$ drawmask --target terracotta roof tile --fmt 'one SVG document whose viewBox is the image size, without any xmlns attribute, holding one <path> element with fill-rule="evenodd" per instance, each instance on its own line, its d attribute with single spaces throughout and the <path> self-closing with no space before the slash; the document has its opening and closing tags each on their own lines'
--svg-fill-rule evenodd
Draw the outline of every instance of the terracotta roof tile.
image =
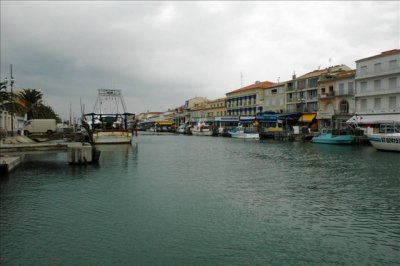
<svg viewBox="0 0 400 266">
<path fill-rule="evenodd" d="M 317 70 L 312 71 L 296 78 L 298 81 L 298 79 L 302 79 L 312 77 L 316 77 L 322 74 L 327 72 L 327 71 L 326 67 L 325 69 Z"/>
<path fill-rule="evenodd" d="M 238 92 L 245 91 L 253 89 L 262 88 L 267 88 L 273 85 L 274 85 L 274 83 L 269 81 L 266 81 L 262 82 L 257 82 L 251 85 L 237 89 L 227 93 L 226 94 L 236 93 Z"/>
</svg>

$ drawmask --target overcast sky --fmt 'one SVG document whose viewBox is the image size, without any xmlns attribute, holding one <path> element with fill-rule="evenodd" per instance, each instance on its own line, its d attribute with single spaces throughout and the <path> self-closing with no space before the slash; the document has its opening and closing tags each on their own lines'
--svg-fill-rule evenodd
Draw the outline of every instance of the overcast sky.
<svg viewBox="0 0 400 266">
<path fill-rule="evenodd" d="M 162 111 L 182 105 L 188 99 L 198 96 L 214 99 L 224 97 L 227 92 L 241 87 L 241 73 L 243 73 L 243 87 L 258 81 L 288 81 L 294 72 L 300 75 L 318 68 L 328 67 L 330 57 L 332 65 L 345 64 L 354 69 L 356 60 L 400 47 L 400 5 L 399 1 L 385 2 L 380 1 L 372 2 L 295 2 L 237 2 L 192 2 L 86 1 L 63 2 L 59 1 L 5 1 L 1 0 L 1 79 L 10 76 L 10 64 L 13 64 L 15 87 L 41 89 L 45 97 L 45 102 L 53 107 L 66 120 L 69 116 L 70 102 L 76 117 L 80 112 L 80 98 L 85 105 L 85 111 L 92 111 L 99 89 L 121 89 L 129 112 Z"/>
</svg>

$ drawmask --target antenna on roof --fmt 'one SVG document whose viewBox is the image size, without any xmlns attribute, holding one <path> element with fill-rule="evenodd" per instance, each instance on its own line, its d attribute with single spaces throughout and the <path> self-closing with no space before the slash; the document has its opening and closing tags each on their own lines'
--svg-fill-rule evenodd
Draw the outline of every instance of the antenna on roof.
<svg viewBox="0 0 400 266">
<path fill-rule="evenodd" d="M 241 89 L 243 86 L 243 73 L 242 72 L 240 73 L 241 77 Z"/>
<path fill-rule="evenodd" d="M 330 56 L 329 61 L 329 67 L 332 66 L 332 58 Z"/>
<path fill-rule="evenodd" d="M 280 77 L 277 78 L 277 83 L 279 83 L 280 79 Z"/>
</svg>

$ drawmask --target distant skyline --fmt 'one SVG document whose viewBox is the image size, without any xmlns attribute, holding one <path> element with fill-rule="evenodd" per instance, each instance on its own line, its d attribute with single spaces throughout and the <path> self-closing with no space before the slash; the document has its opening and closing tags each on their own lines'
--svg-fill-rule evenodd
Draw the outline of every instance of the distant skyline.
<svg viewBox="0 0 400 266">
<path fill-rule="evenodd" d="M 198 96 L 214 99 L 224 97 L 227 92 L 252 84 L 256 81 L 288 81 L 295 72 L 299 76 L 316 69 L 340 64 L 344 64 L 354 69 L 356 60 L 400 47 L 400 1 L 308 2 L 304 1 L 250 2 L 246 1 L 222 2 L 208 1 L 204 2 L 84 1 L 1 1 L 0 3 L 1 12 L 0 53 L 1 80 L 10 76 L 10 67 L 12 63 L 15 82 L 14 87 L 41 89 L 47 103 L 64 119 L 69 119 L 70 104 L 76 116 L 80 116 L 80 100 L 85 104 L 86 112 L 92 111 L 99 89 L 121 89 L 129 112 L 162 111 L 182 105 L 186 100 Z"/>
</svg>

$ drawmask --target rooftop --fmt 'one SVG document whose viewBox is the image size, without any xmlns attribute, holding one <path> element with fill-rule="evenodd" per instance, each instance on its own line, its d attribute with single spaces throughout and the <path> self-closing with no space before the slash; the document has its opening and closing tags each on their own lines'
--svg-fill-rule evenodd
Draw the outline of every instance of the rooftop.
<svg viewBox="0 0 400 266">
<path fill-rule="evenodd" d="M 391 50 L 385 51 L 380 53 L 380 54 L 375 55 L 365 58 L 360 59 L 355 61 L 355 62 L 359 62 L 361 61 L 373 59 L 381 57 L 383 57 L 396 54 L 400 53 L 400 49 L 393 49 Z"/>
<path fill-rule="evenodd" d="M 240 92 L 254 89 L 263 88 L 267 88 L 273 85 L 274 85 L 274 83 L 269 81 L 264 81 L 262 82 L 256 81 L 254 84 L 234 90 L 225 94 L 229 95 L 228 94 Z"/>
</svg>

